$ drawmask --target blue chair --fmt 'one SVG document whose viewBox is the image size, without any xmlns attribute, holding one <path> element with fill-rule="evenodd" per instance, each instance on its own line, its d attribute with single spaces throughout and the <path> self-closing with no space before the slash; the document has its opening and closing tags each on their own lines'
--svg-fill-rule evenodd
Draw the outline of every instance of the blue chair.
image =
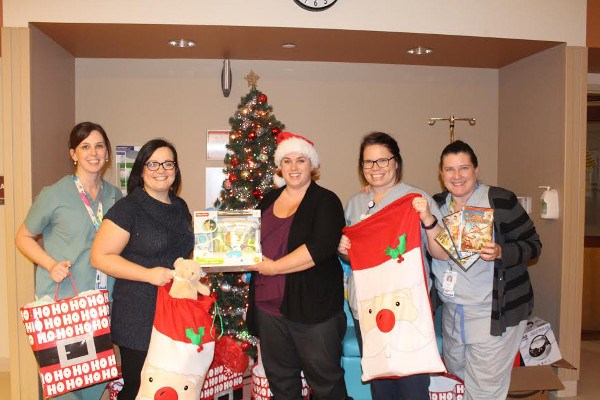
<svg viewBox="0 0 600 400">
<path fill-rule="evenodd" d="M 362 372 L 360 351 L 357 340 L 356 335 L 353 317 L 348 305 L 348 301 L 344 301 L 344 309 L 347 319 L 347 330 L 342 342 L 343 346 L 343 354 L 341 364 L 345 371 L 345 382 L 349 396 L 356 400 L 372 400 L 369 383 L 363 383 L 361 379 Z"/>
</svg>

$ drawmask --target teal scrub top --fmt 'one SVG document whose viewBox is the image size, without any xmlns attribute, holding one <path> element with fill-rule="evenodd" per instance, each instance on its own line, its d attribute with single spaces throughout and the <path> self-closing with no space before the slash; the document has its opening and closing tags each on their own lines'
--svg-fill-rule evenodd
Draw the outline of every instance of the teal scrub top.
<svg viewBox="0 0 600 400">
<path fill-rule="evenodd" d="M 92 267 L 90 261 L 90 250 L 96 232 L 87 210 L 77 190 L 72 175 L 67 175 L 52 185 L 43 188 L 30 209 L 24 222 L 26 228 L 33 234 L 43 234 L 43 246 L 46 252 L 57 261 L 71 261 L 71 274 L 74 280 L 77 291 L 94 290 L 97 270 Z M 103 180 L 101 194 L 91 204 L 92 211 L 96 212 L 100 198 L 102 198 L 103 210 L 103 215 L 123 196 L 119 189 Z M 48 271 L 42 267 L 37 266 L 36 271 L 35 293 L 38 298 L 48 295 L 54 298 L 57 284 L 51 279 Z M 75 296 L 70 278 L 66 278 L 59 286 L 58 300 Z M 114 278 L 108 277 L 108 288 L 111 293 Z"/>
</svg>

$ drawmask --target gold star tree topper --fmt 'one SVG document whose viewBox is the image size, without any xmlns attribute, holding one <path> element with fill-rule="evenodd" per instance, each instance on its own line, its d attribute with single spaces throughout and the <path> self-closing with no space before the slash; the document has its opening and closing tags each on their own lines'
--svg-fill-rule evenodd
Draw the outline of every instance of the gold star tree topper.
<svg viewBox="0 0 600 400">
<path fill-rule="evenodd" d="M 243 78 L 248 81 L 248 86 L 253 87 L 254 87 L 257 85 L 258 79 L 261 77 L 256 74 L 255 74 L 253 70 L 252 70 Z"/>
</svg>

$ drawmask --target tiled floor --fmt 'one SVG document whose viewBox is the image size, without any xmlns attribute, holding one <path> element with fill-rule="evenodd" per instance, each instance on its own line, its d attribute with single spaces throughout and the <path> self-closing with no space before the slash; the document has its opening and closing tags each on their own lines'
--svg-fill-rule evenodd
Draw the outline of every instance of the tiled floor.
<svg viewBox="0 0 600 400">
<path fill-rule="evenodd" d="M 552 398 L 560 400 L 596 400 L 600 398 L 600 340 L 582 341 L 581 347 L 582 351 L 581 356 L 581 373 L 578 388 L 578 396 L 574 397 L 564 397 L 558 398 L 554 396 Z M 0 372 L 0 399 L 5 400 L 11 399 L 10 394 L 10 381 L 8 372 Z M 243 399 L 249 398 L 247 390 Z"/>
</svg>

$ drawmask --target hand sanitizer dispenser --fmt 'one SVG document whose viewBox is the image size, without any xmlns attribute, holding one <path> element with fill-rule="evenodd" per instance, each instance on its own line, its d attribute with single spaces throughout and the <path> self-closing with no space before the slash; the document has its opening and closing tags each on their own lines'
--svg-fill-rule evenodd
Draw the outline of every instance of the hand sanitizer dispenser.
<svg viewBox="0 0 600 400">
<path fill-rule="evenodd" d="M 540 201 L 540 217 L 543 219 L 558 219 L 559 215 L 559 207 L 558 192 L 554 189 L 549 186 L 538 186 L 542 189 L 545 189 L 541 196 Z"/>
</svg>

